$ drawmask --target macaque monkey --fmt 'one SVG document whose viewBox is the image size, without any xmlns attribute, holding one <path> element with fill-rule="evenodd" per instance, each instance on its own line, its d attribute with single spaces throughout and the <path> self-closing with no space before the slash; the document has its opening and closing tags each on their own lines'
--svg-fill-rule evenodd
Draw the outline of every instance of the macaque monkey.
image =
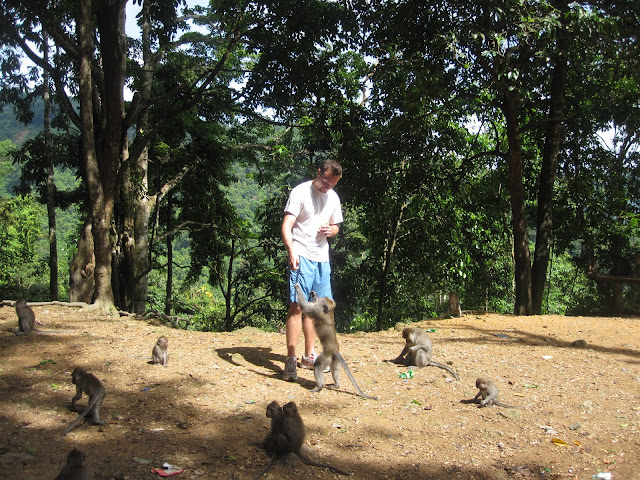
<svg viewBox="0 0 640 480">
<path fill-rule="evenodd" d="M 91 373 L 87 373 L 84 369 L 77 367 L 72 373 L 72 383 L 76 385 L 76 394 L 71 400 L 71 409 L 75 409 L 75 402 L 81 399 L 83 392 L 88 395 L 89 399 L 87 407 L 67 428 L 63 433 L 63 437 L 82 420 L 86 416 L 92 416 L 93 423 L 97 425 L 103 425 L 107 422 L 100 420 L 99 409 L 104 399 L 106 391 L 99 379 Z"/>
<path fill-rule="evenodd" d="M 493 381 L 480 377 L 477 379 L 475 384 L 479 391 L 474 398 L 473 401 L 479 404 L 479 408 L 483 407 L 495 405 L 507 408 L 524 408 L 531 405 L 521 406 L 513 406 L 504 404 L 498 401 L 498 388 Z"/>
<path fill-rule="evenodd" d="M 153 348 L 152 353 L 152 364 L 161 364 L 166 367 L 168 364 L 168 341 L 167 337 L 163 335 L 159 337 L 156 343 Z"/>
<path fill-rule="evenodd" d="M 47 331 L 36 329 L 35 326 L 36 322 L 41 325 L 43 324 L 37 321 L 33 309 L 28 305 L 24 299 L 20 299 L 16 301 L 15 306 L 16 313 L 18 317 L 18 328 L 13 331 L 14 335 L 27 335 L 31 333 L 43 335 L 66 333 L 72 333 L 72 330 Z"/>
<path fill-rule="evenodd" d="M 85 454 L 77 449 L 73 449 L 68 455 L 65 465 L 58 475 L 54 480 L 88 480 L 89 477 L 87 468 L 85 464 Z"/>
<path fill-rule="evenodd" d="M 311 391 L 318 392 L 324 388 L 323 372 L 329 364 L 334 383 L 334 389 L 340 388 L 339 371 L 339 365 L 343 367 L 357 391 L 362 397 L 367 399 L 378 400 L 378 397 L 370 396 L 363 393 L 339 351 L 339 345 L 335 328 L 334 317 L 335 302 L 330 297 L 317 297 L 314 291 L 310 292 L 311 301 L 306 301 L 300 285 L 296 284 L 297 301 L 302 311 L 302 315 L 312 319 L 316 334 L 322 345 L 323 351 L 317 358 L 314 364 L 314 374 L 317 386 Z"/>
<path fill-rule="evenodd" d="M 271 419 L 271 429 L 261 444 L 262 447 L 268 452 L 274 455 L 270 463 L 272 463 L 278 451 L 283 449 L 286 441 L 282 434 L 282 427 L 283 411 L 278 402 L 272 401 L 266 408 L 266 417 Z"/>
<path fill-rule="evenodd" d="M 15 307 L 16 313 L 18 317 L 18 329 L 14 330 L 14 335 L 22 335 L 29 334 L 36 331 L 34 326 L 35 324 L 35 314 L 31 307 L 27 305 L 26 300 L 22 299 L 16 300 Z"/>
<path fill-rule="evenodd" d="M 295 402 L 290 402 L 281 407 L 277 402 L 273 401 L 267 407 L 266 416 L 271 419 L 271 430 L 262 443 L 262 445 L 268 452 L 272 454 L 272 458 L 266 468 L 253 479 L 256 480 L 268 472 L 271 468 L 276 458 L 290 453 L 294 453 L 307 465 L 325 468 L 339 474 L 348 476 L 351 474 L 327 464 L 321 464 L 310 459 L 302 452 L 302 448 L 306 435 L 306 430 L 302 419 L 299 413 Z"/>
<path fill-rule="evenodd" d="M 449 292 L 448 309 L 448 314 L 458 317 L 462 316 L 461 304 L 458 295 L 454 292 Z"/>
<path fill-rule="evenodd" d="M 405 346 L 398 357 L 390 361 L 394 363 L 404 365 L 405 367 L 414 366 L 421 368 L 427 366 L 433 366 L 441 368 L 447 371 L 459 381 L 459 376 L 451 367 L 431 360 L 432 350 L 432 344 L 427 332 L 423 329 L 415 327 L 404 327 L 402 335 L 405 340 Z"/>
</svg>

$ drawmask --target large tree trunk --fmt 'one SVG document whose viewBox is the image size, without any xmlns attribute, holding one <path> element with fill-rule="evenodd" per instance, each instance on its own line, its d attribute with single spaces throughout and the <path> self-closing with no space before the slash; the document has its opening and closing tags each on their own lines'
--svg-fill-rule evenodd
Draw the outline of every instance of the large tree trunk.
<svg viewBox="0 0 640 480">
<path fill-rule="evenodd" d="M 111 288 L 111 251 L 109 239 L 109 230 L 111 219 L 110 210 L 106 202 L 104 188 L 101 178 L 101 170 L 98 165 L 94 125 L 93 82 L 91 69 L 94 52 L 93 41 L 92 0 L 86 0 L 79 3 L 79 17 L 77 23 L 77 32 L 80 48 L 79 89 L 80 113 L 82 125 L 81 133 L 82 141 L 82 153 L 84 162 L 86 179 L 90 202 L 90 214 L 92 222 L 92 230 L 94 242 L 95 268 L 94 274 L 95 284 L 95 302 L 102 308 L 111 309 L 113 305 L 113 296 Z M 104 176 L 109 172 L 102 172 Z"/>
<path fill-rule="evenodd" d="M 555 178 L 558 154 L 561 146 L 563 130 L 562 125 L 565 107 L 565 97 L 567 70 L 567 61 L 566 56 L 567 46 L 566 33 L 562 30 L 558 32 L 557 50 L 551 84 L 549 116 L 547 123 L 542 165 L 539 180 L 538 204 L 537 213 L 537 231 L 534 260 L 532 270 L 532 298 L 533 314 L 542 314 L 542 302 L 550 256 L 551 238 L 553 232 L 552 209 Z"/>
<path fill-rule="evenodd" d="M 112 246 L 111 231 L 118 172 L 124 140 L 123 122 L 124 106 L 123 90 L 124 86 L 124 1 L 110 0 L 97 0 L 95 16 L 98 21 L 98 28 L 103 77 L 100 82 L 94 82 L 91 69 L 94 53 L 93 37 L 94 33 L 92 1 L 88 0 L 79 3 L 80 9 L 77 30 L 80 47 L 80 110 L 82 125 L 82 138 L 86 180 L 89 195 L 96 268 L 94 274 L 95 281 L 94 304 L 100 309 L 112 311 L 114 307 L 114 298 L 112 286 Z M 94 105 L 94 98 L 101 103 Z M 98 118 L 98 125 L 93 121 Z"/>
<path fill-rule="evenodd" d="M 504 90 L 504 97 L 502 106 L 505 117 L 507 128 L 508 149 L 507 156 L 510 180 L 510 198 L 512 214 L 512 224 L 514 244 L 515 293 L 514 315 L 532 315 L 531 281 L 531 264 L 529 246 L 529 240 L 527 232 L 527 223 L 524 209 L 523 176 L 522 156 L 517 103 L 517 90 Z"/>
</svg>

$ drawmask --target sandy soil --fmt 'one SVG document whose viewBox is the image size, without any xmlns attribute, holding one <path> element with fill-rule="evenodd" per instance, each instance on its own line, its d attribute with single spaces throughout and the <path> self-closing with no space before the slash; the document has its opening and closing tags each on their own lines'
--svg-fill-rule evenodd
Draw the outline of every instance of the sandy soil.
<svg viewBox="0 0 640 480">
<path fill-rule="evenodd" d="M 313 372 L 299 369 L 298 383 L 281 381 L 285 336 L 249 328 L 230 333 L 182 332 L 154 322 L 125 317 L 114 319 L 59 306 L 34 306 L 42 329 L 72 331 L 55 335 L 13 336 L 8 330 L 17 327 L 15 311 L 7 306 L 0 308 L 0 349 L 3 361 L 0 374 L 0 463 L 5 479 L 53 479 L 61 469 L 68 453 L 74 446 L 86 453 L 92 479 L 160 479 L 150 470 L 167 462 L 185 469 L 176 479 L 251 479 L 268 463 L 268 456 L 256 446 L 269 430 L 264 408 L 271 400 L 296 402 L 308 429 L 306 451 L 311 458 L 351 472 L 354 479 L 464 479 L 497 480 L 510 478 L 589 479 L 601 472 L 610 472 L 614 480 L 640 479 L 640 326 L 638 318 L 466 315 L 462 318 L 425 321 L 416 325 L 431 330 L 435 361 L 450 364 L 461 376 L 456 382 L 442 369 L 431 367 L 415 371 L 412 379 L 399 378 L 408 369 L 382 361 L 398 355 L 403 344 L 399 330 L 339 335 L 342 352 L 364 392 L 381 397 L 377 402 L 358 397 L 344 374 L 342 389 L 312 393 Z M 68 410 L 74 391 L 69 374 L 77 365 L 95 373 L 108 390 L 101 412 L 108 424 L 101 428 L 86 422 L 62 438 L 61 433 L 77 414 Z M 483 408 L 461 402 L 475 396 L 475 380 L 480 374 L 496 381 L 504 403 L 533 406 L 521 409 Z M 303 465 L 294 458 L 277 463 L 265 479 L 314 479 L 341 478 L 327 470 Z M 170 366 L 148 365 L 152 346 L 159 335 L 169 336 Z M 586 347 L 571 346 L 575 340 L 586 340 Z M 77 405 L 86 406 L 86 396 Z"/>
</svg>

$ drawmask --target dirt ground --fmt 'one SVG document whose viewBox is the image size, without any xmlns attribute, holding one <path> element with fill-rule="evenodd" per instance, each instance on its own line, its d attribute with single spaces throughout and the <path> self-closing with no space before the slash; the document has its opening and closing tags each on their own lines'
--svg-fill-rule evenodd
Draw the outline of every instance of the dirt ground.
<svg viewBox="0 0 640 480">
<path fill-rule="evenodd" d="M 399 330 L 339 335 L 341 350 L 364 392 L 381 397 L 378 401 L 360 399 L 343 373 L 341 389 L 312 393 L 313 371 L 298 369 L 298 383 L 281 381 L 285 349 L 284 335 L 247 328 L 231 333 L 205 333 L 175 330 L 157 321 L 99 316 L 74 308 L 47 305 L 33 307 L 43 330 L 72 330 L 55 335 L 14 336 L 8 331 L 18 324 L 12 307 L 0 307 L 0 349 L 3 363 L 0 372 L 0 477 L 14 479 L 54 479 L 74 446 L 86 453 L 92 479 L 160 479 L 151 469 L 167 462 L 185 470 L 174 479 L 252 479 L 268 462 L 268 456 L 256 446 L 269 430 L 264 408 L 271 400 L 296 402 L 307 427 L 306 451 L 311 458 L 351 472 L 354 479 L 590 479 L 602 472 L 610 472 L 613 480 L 640 479 L 640 318 L 477 315 L 419 322 L 418 326 L 431 330 L 435 361 L 449 364 L 460 374 L 460 382 L 436 366 L 413 371 L 413 378 L 400 378 L 408 369 L 383 361 L 397 356 L 403 345 Z M 69 374 L 77 365 L 95 373 L 108 390 L 101 413 L 108 422 L 103 428 L 86 422 L 62 438 L 62 431 L 78 415 L 68 410 L 74 391 Z M 475 378 L 482 375 L 495 380 L 505 403 L 530 406 L 522 409 L 484 408 L 461 402 L 475 396 Z M 277 463 L 264 479 L 324 479 L 341 477 L 325 469 L 306 466 L 294 457 Z M 147 364 L 156 338 L 164 333 L 169 339 L 169 367 Z M 576 340 L 586 340 L 586 347 L 571 345 Z M 77 405 L 85 407 L 85 397 Z"/>
</svg>

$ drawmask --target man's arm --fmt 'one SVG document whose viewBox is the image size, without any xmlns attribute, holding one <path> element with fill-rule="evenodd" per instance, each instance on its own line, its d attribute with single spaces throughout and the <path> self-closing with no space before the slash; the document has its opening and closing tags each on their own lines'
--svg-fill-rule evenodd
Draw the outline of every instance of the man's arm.
<svg viewBox="0 0 640 480">
<path fill-rule="evenodd" d="M 292 229 L 294 224 L 297 217 L 290 213 L 285 213 L 285 215 L 282 224 L 282 229 L 281 234 L 283 242 L 288 254 L 289 262 L 289 266 L 291 270 L 297 270 L 299 266 L 299 257 L 293 253 Z"/>
</svg>

